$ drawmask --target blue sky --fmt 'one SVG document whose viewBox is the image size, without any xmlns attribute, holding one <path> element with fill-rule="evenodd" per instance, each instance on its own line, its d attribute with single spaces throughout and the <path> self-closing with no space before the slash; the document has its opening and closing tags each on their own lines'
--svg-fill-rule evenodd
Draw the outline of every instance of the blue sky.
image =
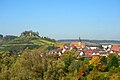
<svg viewBox="0 0 120 80">
<path fill-rule="evenodd" d="M 84 39 L 107 39 L 120 40 L 120 0 L 0 0 L 0 34 L 9 35 L 7 34 L 14 35 L 20 35 L 20 33 L 26 30 L 30 30 L 37 31 L 43 36 L 46 36 L 57 39 L 75 39 L 79 36 Z"/>
</svg>

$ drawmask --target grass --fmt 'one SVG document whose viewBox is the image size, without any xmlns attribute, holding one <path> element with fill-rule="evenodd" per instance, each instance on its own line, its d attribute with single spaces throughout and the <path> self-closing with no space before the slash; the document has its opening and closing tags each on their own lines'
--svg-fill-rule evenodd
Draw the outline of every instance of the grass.
<svg viewBox="0 0 120 80">
<path fill-rule="evenodd" d="M 64 46 L 63 45 L 63 44 L 55 42 L 53 42 L 46 40 L 43 39 L 38 37 L 18 37 L 14 39 L 8 42 L 7 42 L 4 44 L 0 46 L 0 50 L 2 51 L 3 50 L 4 51 L 8 49 L 20 48 L 20 47 L 24 48 L 22 47 L 27 47 L 31 49 L 38 48 L 41 46 L 47 46 L 47 47 L 55 45 L 53 46 L 58 47 Z M 18 47 L 15 47 L 16 46 Z"/>
<path fill-rule="evenodd" d="M 42 42 L 49 45 L 53 45 L 54 43 L 49 41 L 43 40 L 40 41 Z"/>
</svg>

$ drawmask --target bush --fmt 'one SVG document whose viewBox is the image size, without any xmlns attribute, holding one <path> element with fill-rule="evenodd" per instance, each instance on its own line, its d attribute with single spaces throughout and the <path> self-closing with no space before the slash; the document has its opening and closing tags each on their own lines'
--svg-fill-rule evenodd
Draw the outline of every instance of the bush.
<svg viewBox="0 0 120 80">
<path fill-rule="evenodd" d="M 88 70 L 91 71 L 93 70 L 94 66 L 92 65 L 88 65 Z"/>
</svg>

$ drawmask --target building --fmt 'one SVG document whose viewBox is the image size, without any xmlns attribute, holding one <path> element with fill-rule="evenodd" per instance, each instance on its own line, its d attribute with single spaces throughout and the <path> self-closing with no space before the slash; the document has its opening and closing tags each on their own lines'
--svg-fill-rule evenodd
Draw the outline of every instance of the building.
<svg viewBox="0 0 120 80">
<path fill-rule="evenodd" d="M 77 48 L 85 48 L 85 43 L 79 42 L 73 42 L 69 45 L 72 46 L 73 46 Z"/>
<path fill-rule="evenodd" d="M 112 47 L 112 45 L 110 44 L 103 44 L 102 46 L 103 50 L 108 51 L 110 51 Z"/>
<path fill-rule="evenodd" d="M 112 52 L 115 53 L 119 53 L 120 51 L 120 45 L 113 45 L 111 49 Z"/>
</svg>

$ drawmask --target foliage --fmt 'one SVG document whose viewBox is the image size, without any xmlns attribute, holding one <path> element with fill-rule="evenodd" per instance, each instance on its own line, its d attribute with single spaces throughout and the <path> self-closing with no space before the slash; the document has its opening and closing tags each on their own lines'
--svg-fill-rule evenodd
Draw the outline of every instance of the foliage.
<svg viewBox="0 0 120 80">
<path fill-rule="evenodd" d="M 18 37 L 16 36 L 11 35 L 7 35 L 4 37 L 4 41 L 9 41 L 14 39 Z"/>
<path fill-rule="evenodd" d="M 107 60 L 106 56 L 103 56 L 100 60 L 103 65 L 106 65 L 107 64 Z"/>
<path fill-rule="evenodd" d="M 48 46 L 47 49 L 49 50 L 53 50 L 59 48 L 54 45 L 50 45 L 52 46 Z"/>
<path fill-rule="evenodd" d="M 2 33 L 1 35 L 0 33 L 0 39 L 4 38 L 3 37 Z"/>
<path fill-rule="evenodd" d="M 91 80 L 98 76 L 98 72 L 96 67 L 94 67 L 94 68 L 90 73 L 88 77 L 88 79 L 92 79 Z"/>
<path fill-rule="evenodd" d="M 18 50 L 16 54 L 12 54 L 11 56 L 11 52 L 7 51 L 8 50 L 0 52 L 0 80 L 119 80 L 120 78 L 120 64 L 118 64 L 119 60 L 119 57 L 113 54 L 111 54 L 107 57 L 103 57 L 95 56 L 91 58 L 93 59 L 83 57 L 79 58 L 77 57 L 79 53 L 71 51 L 67 51 L 56 59 L 55 57 L 54 59 L 54 54 L 50 54 L 49 55 L 48 50 L 49 52 L 47 44 L 46 46 L 42 46 L 38 48 L 32 48 L 34 49 L 27 48 L 23 49 L 23 50 L 19 56 L 17 54 L 21 48 L 16 46 L 14 46 L 13 50 Z M 107 69 L 109 70 L 104 70 Z"/>
<path fill-rule="evenodd" d="M 100 56 L 96 55 L 94 56 L 93 56 L 90 62 L 90 64 L 95 65 L 93 66 L 97 66 L 100 62 Z"/>
<path fill-rule="evenodd" d="M 116 56 L 112 56 L 108 64 L 108 68 L 110 68 L 114 66 L 115 67 L 119 67 L 118 58 Z"/>
<path fill-rule="evenodd" d="M 81 63 L 80 65 L 80 61 L 76 60 L 72 61 L 72 62 L 68 69 L 70 71 L 68 72 L 74 73 L 74 71 L 78 71 L 80 67 Z"/>
<path fill-rule="evenodd" d="M 37 32 L 29 31 L 25 31 L 21 33 L 21 36 L 35 36 L 39 37 L 39 33 Z"/>
<path fill-rule="evenodd" d="M 113 66 L 114 67 L 111 67 L 106 77 L 107 79 L 112 80 L 119 80 L 120 78 L 120 67 L 117 68 Z"/>
<path fill-rule="evenodd" d="M 65 65 L 63 61 L 57 60 L 59 61 L 55 61 L 49 62 L 49 65 L 47 69 L 47 73 L 46 71 L 44 75 L 44 80 L 61 80 L 63 76 L 64 77 L 66 74 L 64 71 L 64 69 Z"/>
<path fill-rule="evenodd" d="M 67 73 L 69 71 L 68 68 L 74 59 L 75 57 L 74 53 L 75 55 L 75 53 L 68 51 L 66 52 L 62 55 L 61 60 L 64 61 L 65 65 L 64 71 L 65 70 Z"/>
<path fill-rule="evenodd" d="M 56 40 L 54 39 L 52 39 L 48 37 L 42 37 L 42 39 L 52 42 L 56 42 Z"/>
<path fill-rule="evenodd" d="M 88 65 L 88 70 L 91 71 L 95 68 L 94 67 L 93 65 Z"/>
</svg>

